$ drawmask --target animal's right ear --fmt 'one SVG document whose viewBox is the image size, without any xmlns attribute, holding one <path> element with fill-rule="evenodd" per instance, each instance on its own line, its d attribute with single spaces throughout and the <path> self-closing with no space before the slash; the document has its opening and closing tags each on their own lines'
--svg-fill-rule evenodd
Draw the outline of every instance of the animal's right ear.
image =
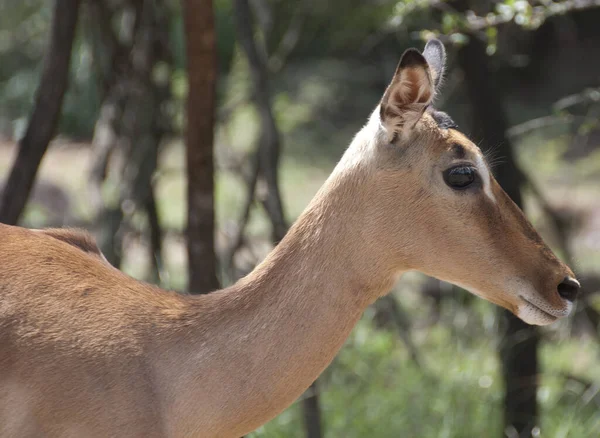
<svg viewBox="0 0 600 438">
<path fill-rule="evenodd" d="M 423 55 L 417 49 L 409 49 L 402 56 L 394 76 L 383 97 L 380 104 L 380 119 L 392 138 L 399 134 L 407 134 L 414 127 L 433 100 L 438 85 L 443 74 L 445 59 L 445 51 L 442 43 L 437 40 L 431 40 L 426 46 Z"/>
<path fill-rule="evenodd" d="M 419 120 L 427 107 L 432 102 L 435 90 L 433 77 L 425 57 L 417 49 L 409 49 L 403 54 L 393 78 L 384 95 L 380 104 L 380 119 L 392 138 L 399 134 L 407 134 Z"/>
</svg>

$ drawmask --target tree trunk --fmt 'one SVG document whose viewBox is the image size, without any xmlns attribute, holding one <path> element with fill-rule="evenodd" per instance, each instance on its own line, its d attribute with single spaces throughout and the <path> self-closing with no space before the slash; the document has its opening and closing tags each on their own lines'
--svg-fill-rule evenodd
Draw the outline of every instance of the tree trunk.
<svg viewBox="0 0 600 438">
<path fill-rule="evenodd" d="M 0 222 L 8 224 L 17 224 L 24 209 L 35 180 L 40 163 L 56 130 L 63 102 L 63 98 L 67 88 L 72 47 L 77 23 L 80 0 L 55 0 L 53 18 L 49 43 L 45 58 L 44 65 L 35 101 L 35 105 L 24 136 L 19 143 L 19 150 L 6 184 L 0 204 Z"/>
<path fill-rule="evenodd" d="M 305 395 L 307 395 L 303 402 L 303 416 L 305 427 L 306 438 L 322 438 L 322 424 L 318 393 L 319 388 L 318 379 L 311 386 Z"/>
<path fill-rule="evenodd" d="M 484 148 L 498 146 L 497 153 L 504 158 L 504 163 L 494 168 L 495 178 L 517 205 L 522 206 L 521 191 L 522 175 L 515 162 L 510 142 L 506 136 L 507 122 L 501 98 L 495 85 L 495 81 L 489 67 L 484 43 L 472 34 L 468 43 L 459 50 L 458 59 L 465 76 L 465 83 L 471 104 L 472 116 L 472 136 L 476 142 L 484 140 L 485 144 Z M 539 336 L 536 328 L 526 324 L 509 312 L 501 309 L 501 318 L 506 331 L 500 349 L 505 388 L 504 407 L 504 415 L 505 435 L 511 437 L 529 437 L 533 428 L 539 423 L 536 398 L 538 369 L 537 354 Z"/>
<path fill-rule="evenodd" d="M 207 293 L 218 288 L 216 256 L 214 246 L 215 223 L 214 212 L 214 178 L 213 145 L 215 113 L 215 93 L 217 73 L 216 58 L 216 48 L 213 5 L 211 0 L 183 0 L 184 12 L 189 92 L 187 102 L 187 130 L 186 134 L 187 148 L 188 206 L 188 224 L 187 228 L 189 272 L 189 290 L 193 293 Z"/>
</svg>

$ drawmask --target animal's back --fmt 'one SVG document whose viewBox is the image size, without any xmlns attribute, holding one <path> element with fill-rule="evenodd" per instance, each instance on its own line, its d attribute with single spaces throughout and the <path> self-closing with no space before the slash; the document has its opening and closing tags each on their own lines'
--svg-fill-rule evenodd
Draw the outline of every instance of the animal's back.
<svg viewBox="0 0 600 438">
<path fill-rule="evenodd" d="M 114 269 L 93 252 L 45 234 L 0 224 L 0 436 L 12 437 L 43 436 L 53 437 L 82 436 L 161 436 L 159 415 L 151 365 L 152 341 L 185 306 L 181 298 L 138 282 Z"/>
<path fill-rule="evenodd" d="M 79 352 L 88 356 L 99 355 L 105 357 L 126 352 L 134 354 L 143 348 L 143 338 L 145 329 L 157 323 L 163 309 L 172 309 L 180 300 L 175 296 L 132 279 L 109 265 L 95 251 L 86 251 L 80 247 L 46 234 L 20 228 L 0 225 L 0 327 L 14 335 L 13 342 L 26 343 L 28 350 L 37 345 L 41 348 L 49 344 L 55 345 L 55 354 Z"/>
</svg>

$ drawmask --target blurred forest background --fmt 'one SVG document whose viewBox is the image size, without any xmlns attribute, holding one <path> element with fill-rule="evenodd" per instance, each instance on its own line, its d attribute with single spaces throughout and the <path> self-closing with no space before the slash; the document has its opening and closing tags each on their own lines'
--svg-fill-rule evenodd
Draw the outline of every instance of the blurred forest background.
<svg viewBox="0 0 600 438">
<path fill-rule="evenodd" d="M 600 431 L 600 191 L 600 1 L 368 0 L 0 0 L 0 221 L 29 227 L 74 226 L 92 231 L 109 261 L 135 277 L 177 290 L 203 293 L 232 283 L 248 272 L 265 256 L 311 199 L 381 96 L 403 51 L 437 35 L 447 46 L 449 61 L 442 97 L 437 103 L 486 151 L 493 151 L 495 175 L 558 254 L 576 270 L 585 291 L 573 318 L 537 330 L 460 289 L 420 275 L 406 275 L 392 293 L 367 311 L 335 361 L 298 402 L 251 437 L 598 437 Z"/>
</svg>

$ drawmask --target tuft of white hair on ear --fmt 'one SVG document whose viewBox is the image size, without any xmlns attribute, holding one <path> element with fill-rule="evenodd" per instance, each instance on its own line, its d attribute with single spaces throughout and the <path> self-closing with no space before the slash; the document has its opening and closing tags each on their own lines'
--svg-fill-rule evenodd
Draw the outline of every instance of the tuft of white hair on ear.
<svg viewBox="0 0 600 438">
<path fill-rule="evenodd" d="M 446 61 L 446 53 L 444 45 L 438 39 L 430 39 L 427 43 L 423 52 L 423 55 L 427 62 L 430 68 L 436 90 L 438 89 L 443 79 Z"/>
</svg>

